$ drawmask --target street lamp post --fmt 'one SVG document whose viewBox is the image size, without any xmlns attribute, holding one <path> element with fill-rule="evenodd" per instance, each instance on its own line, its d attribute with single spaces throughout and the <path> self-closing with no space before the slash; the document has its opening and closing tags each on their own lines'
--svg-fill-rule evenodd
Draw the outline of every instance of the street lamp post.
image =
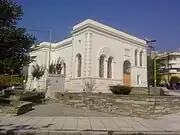
<svg viewBox="0 0 180 135">
<path fill-rule="evenodd" d="M 48 67 L 48 76 L 49 74 L 49 68 L 50 70 L 49 66 L 50 68 L 51 58 L 51 53 L 52 45 L 51 47 L 52 37 L 52 30 L 50 30 L 49 40 L 50 40 L 49 52 L 49 56 Z"/>
<path fill-rule="evenodd" d="M 146 41 L 148 46 L 150 49 L 150 58 L 151 56 L 151 51 L 154 50 L 154 57 L 153 62 L 154 68 L 153 66 L 154 70 L 153 74 L 154 84 L 154 95 L 156 91 L 156 75 L 157 77 L 156 73 L 156 69 L 157 71 L 156 66 L 156 51 L 155 46 L 151 45 L 157 41 L 155 40 L 151 40 L 145 39 L 145 41 Z M 150 96 L 150 90 L 149 81 L 148 83 L 148 92 Z M 149 79 L 149 76 L 148 77 Z"/>
<path fill-rule="evenodd" d="M 156 64 L 156 50 L 154 46 L 155 55 L 154 53 L 154 62 L 153 60 L 154 64 L 154 88 L 156 92 L 156 85 L 157 81 L 156 83 L 157 78 L 156 80 L 157 77 L 156 72 L 157 69 Z"/>
</svg>

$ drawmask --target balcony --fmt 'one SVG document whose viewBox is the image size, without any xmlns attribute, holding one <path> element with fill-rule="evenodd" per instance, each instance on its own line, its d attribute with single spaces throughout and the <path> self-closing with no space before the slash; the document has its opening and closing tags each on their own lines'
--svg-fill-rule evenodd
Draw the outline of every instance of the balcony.
<svg viewBox="0 0 180 135">
<path fill-rule="evenodd" d="M 175 60 L 169 60 L 169 62 L 167 63 L 172 64 L 176 64 L 178 62 Z"/>
<path fill-rule="evenodd" d="M 178 73 L 176 69 L 171 69 L 170 68 L 169 73 Z"/>
<path fill-rule="evenodd" d="M 160 69 L 165 69 L 165 66 L 161 66 Z"/>
<path fill-rule="evenodd" d="M 170 68 L 180 68 L 180 64 L 178 63 L 179 64 L 170 65 Z"/>
</svg>

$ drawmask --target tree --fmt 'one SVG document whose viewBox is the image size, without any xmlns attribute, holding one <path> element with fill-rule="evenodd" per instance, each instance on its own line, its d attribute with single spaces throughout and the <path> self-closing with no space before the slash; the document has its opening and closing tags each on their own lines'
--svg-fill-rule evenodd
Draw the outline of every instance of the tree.
<svg viewBox="0 0 180 135">
<path fill-rule="evenodd" d="M 49 67 L 49 73 L 52 74 L 61 74 L 63 68 L 65 68 L 64 65 L 64 61 L 59 58 L 58 57 L 57 63 L 54 63 L 52 62 Z"/>
<path fill-rule="evenodd" d="M 63 61 L 59 59 L 61 58 L 59 58 L 56 65 L 56 70 L 57 74 L 61 74 L 63 66 Z"/>
<path fill-rule="evenodd" d="M 49 67 L 49 73 L 51 74 L 55 74 L 56 72 L 56 65 L 52 63 L 51 63 Z"/>
<path fill-rule="evenodd" d="M 45 68 L 43 66 L 39 66 L 38 64 L 32 66 L 33 69 L 31 73 L 33 77 L 33 79 L 36 78 L 39 80 L 44 74 L 45 72 Z"/>
<path fill-rule="evenodd" d="M 31 73 L 33 78 L 32 79 L 32 80 L 37 79 L 38 83 L 38 88 L 39 86 L 39 82 L 40 78 L 44 75 L 45 71 L 45 68 L 43 66 L 39 66 L 38 64 L 34 65 L 31 67 L 33 68 Z"/>
<path fill-rule="evenodd" d="M 149 56 L 147 58 L 147 68 L 148 74 L 147 72 L 148 78 L 148 85 L 153 85 L 153 77 L 154 79 L 153 72 L 153 64 L 154 66 L 152 58 Z"/>
<path fill-rule="evenodd" d="M 147 60 L 148 60 L 147 64 L 148 76 L 148 84 L 150 85 L 154 85 L 154 59 L 150 58 L 150 56 L 148 56 Z M 161 60 L 162 59 L 156 59 L 156 84 L 159 85 L 161 81 L 161 72 L 160 74 L 161 70 L 160 67 L 163 66 L 164 66 L 164 65 Z"/>
<path fill-rule="evenodd" d="M 160 60 L 162 59 L 157 59 L 156 62 L 156 70 L 157 68 L 156 73 L 156 82 L 159 87 L 161 80 L 161 71 L 162 71 L 161 67 L 166 65 Z"/>
<path fill-rule="evenodd" d="M 94 91 L 96 88 L 96 79 L 94 79 L 90 77 L 91 78 L 86 78 L 84 81 L 85 89 L 84 87 L 84 92 L 90 93 Z"/>
<path fill-rule="evenodd" d="M 18 21 L 22 19 L 23 12 L 21 6 L 11 0 L 0 0 L 0 74 L 9 74 L 13 71 L 14 74 L 20 74 L 21 71 L 23 67 L 27 65 L 34 60 L 35 56 L 28 56 L 28 53 L 34 50 L 36 48 L 32 49 L 31 47 L 35 42 L 36 38 L 33 36 L 26 33 L 26 29 L 22 28 L 17 28 L 16 24 L 17 26 Z"/>
</svg>

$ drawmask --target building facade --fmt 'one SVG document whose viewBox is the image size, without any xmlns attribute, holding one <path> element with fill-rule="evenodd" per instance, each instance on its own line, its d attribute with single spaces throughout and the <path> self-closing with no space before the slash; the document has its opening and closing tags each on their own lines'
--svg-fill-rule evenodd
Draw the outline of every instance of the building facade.
<svg viewBox="0 0 180 135">
<path fill-rule="evenodd" d="M 159 57 L 159 58 L 163 64 L 164 65 L 160 67 L 161 69 L 162 79 L 165 80 L 169 82 L 171 77 L 172 76 L 176 76 L 180 77 L 180 48 L 178 51 L 174 52 L 167 52 L 160 56 Z"/>
<path fill-rule="evenodd" d="M 95 21 L 88 19 L 74 26 L 72 32 L 72 36 L 69 38 L 57 43 L 51 43 L 50 63 L 53 65 L 53 63 L 61 63 L 62 68 L 56 73 L 65 75 L 65 87 L 66 91 L 71 92 L 82 92 L 85 87 L 85 80 L 88 78 L 93 79 L 95 86 L 94 92 L 109 92 L 109 85 L 119 84 L 124 85 L 138 87 L 147 87 L 147 48 L 146 41 L 113 28 Z M 49 57 L 50 43 L 46 42 L 43 42 L 38 45 L 38 50 L 31 52 L 30 56 L 37 56 L 36 61 L 30 64 L 28 71 L 28 76 L 27 89 L 32 89 L 32 65 L 36 64 L 44 66 L 49 69 L 48 63 Z M 45 74 L 39 81 L 40 89 L 46 89 L 46 81 L 48 77 L 47 69 Z"/>
</svg>

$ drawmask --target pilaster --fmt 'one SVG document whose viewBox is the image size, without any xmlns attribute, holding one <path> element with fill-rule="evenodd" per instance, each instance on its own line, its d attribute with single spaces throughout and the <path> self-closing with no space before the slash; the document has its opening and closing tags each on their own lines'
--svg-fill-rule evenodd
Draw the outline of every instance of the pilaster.
<svg viewBox="0 0 180 135">
<path fill-rule="evenodd" d="M 76 69 L 74 70 L 73 66 L 75 65 L 74 61 L 75 57 L 74 59 L 75 56 L 74 51 L 74 38 L 72 38 L 72 50 L 71 54 L 72 52 L 71 57 L 72 55 L 71 60 L 71 65 L 70 70 L 71 68 L 70 74 L 70 78 L 74 78 L 72 77 L 76 75 Z M 75 71 L 75 72 L 74 73 L 74 71 Z"/>
<path fill-rule="evenodd" d="M 88 48 L 88 33 L 85 33 L 85 44 L 84 57 L 84 70 L 83 68 L 84 72 L 84 77 L 86 77 L 86 73 L 87 69 L 86 70 L 87 66 L 87 62 Z"/>
<path fill-rule="evenodd" d="M 90 77 L 91 76 L 91 72 L 92 58 L 91 59 L 92 55 L 92 33 L 88 32 L 85 34 L 85 44 L 84 59 L 84 77 Z"/>
<path fill-rule="evenodd" d="M 92 64 L 92 35 L 93 37 L 92 33 L 89 33 L 88 47 L 88 77 L 91 77 L 91 72 L 92 66 L 91 68 Z"/>
</svg>

